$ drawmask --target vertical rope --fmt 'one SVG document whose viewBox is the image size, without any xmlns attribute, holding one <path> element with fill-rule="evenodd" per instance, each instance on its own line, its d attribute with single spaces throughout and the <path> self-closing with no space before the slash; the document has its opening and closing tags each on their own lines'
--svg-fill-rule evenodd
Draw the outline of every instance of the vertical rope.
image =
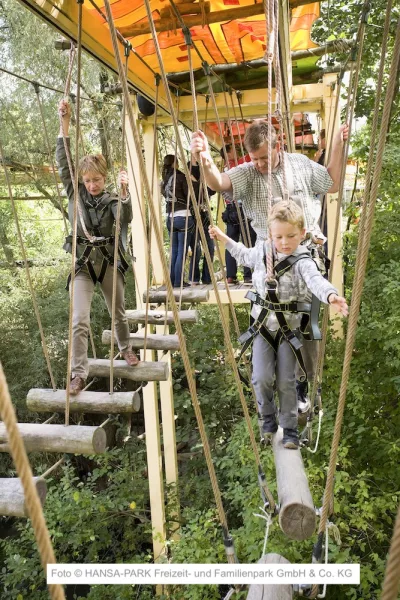
<svg viewBox="0 0 400 600">
<path fill-rule="evenodd" d="M 38 325 L 43 352 L 46 362 L 53 390 L 57 389 L 51 365 L 49 354 L 43 329 L 35 292 L 32 281 L 24 243 L 19 223 L 18 215 L 11 186 L 9 175 L 7 168 L 2 144 L 0 139 L 0 162 L 2 163 L 9 195 L 19 242 L 24 262 L 27 280 L 32 299 L 34 310 Z"/>
<path fill-rule="evenodd" d="M 48 564 L 56 564 L 56 559 L 36 488 L 33 482 L 33 475 L 24 444 L 18 429 L 17 421 L 15 411 L 13 407 L 4 373 L 1 363 L 0 364 L 0 414 L 6 428 L 8 441 L 9 450 L 14 462 L 16 469 L 24 490 L 25 500 L 29 516 L 31 520 L 37 543 L 42 565 L 45 572 Z M 48 585 L 51 598 L 55 600 L 66 600 L 62 586 L 58 584 Z"/>
<path fill-rule="evenodd" d="M 36 96 L 40 114 L 43 127 L 43 131 L 48 153 L 51 170 L 56 188 L 59 205 L 61 214 L 63 218 L 64 226 L 66 234 L 68 235 L 68 227 L 66 218 L 62 203 L 61 195 L 57 179 L 55 167 L 51 147 L 47 130 L 46 121 L 45 121 L 42 103 L 40 96 L 40 88 L 38 84 L 34 83 L 33 85 Z"/>
<path fill-rule="evenodd" d="M 72 331 L 73 320 L 74 300 L 75 268 L 77 248 L 77 221 L 79 206 L 79 187 L 78 172 L 79 150 L 80 107 L 81 68 L 81 53 L 82 49 L 81 45 L 82 31 L 82 2 L 78 1 L 78 21 L 77 44 L 77 85 L 76 108 L 75 155 L 75 172 L 71 171 L 71 164 L 70 167 L 71 177 L 73 177 L 74 191 L 74 203 L 72 233 L 72 262 L 70 286 L 70 301 L 69 324 L 68 347 L 66 394 L 65 425 L 69 425 L 70 399 L 71 366 L 72 362 L 72 340 L 73 336 Z M 65 148 L 67 149 L 66 138 L 63 131 L 63 136 Z M 62 126 L 62 115 L 60 115 L 60 121 Z"/>
<path fill-rule="evenodd" d="M 388 557 L 382 591 L 381 600 L 396 600 L 398 596 L 400 581 L 400 507 L 399 507 L 395 523 L 394 530 Z"/>
</svg>

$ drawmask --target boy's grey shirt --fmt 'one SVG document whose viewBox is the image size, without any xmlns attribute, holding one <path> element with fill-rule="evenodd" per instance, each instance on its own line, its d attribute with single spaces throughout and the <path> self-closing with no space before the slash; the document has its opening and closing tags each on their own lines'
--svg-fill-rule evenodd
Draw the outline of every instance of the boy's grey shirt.
<svg viewBox="0 0 400 600">
<path fill-rule="evenodd" d="M 279 278 L 277 293 L 280 302 L 310 302 L 313 294 L 322 302 L 328 303 L 328 297 L 331 293 L 338 294 L 336 288 L 321 275 L 313 259 L 309 257 L 298 261 Z M 266 292 L 265 286 L 266 272 L 264 261 L 264 256 L 268 249 L 268 243 L 258 239 L 254 248 L 248 248 L 241 243 L 231 240 L 225 245 L 227 249 L 238 264 L 254 269 L 252 279 L 254 288 L 264 300 Z M 284 313 L 289 326 L 293 329 L 300 327 L 301 313 Z M 279 326 L 275 313 L 271 311 L 265 326 L 272 331 L 278 330 Z M 296 256 L 308 253 L 307 246 L 300 245 L 291 255 Z M 287 255 L 274 251 L 274 265 L 287 258 Z M 262 308 L 254 303 L 251 314 L 256 319 Z"/>
</svg>

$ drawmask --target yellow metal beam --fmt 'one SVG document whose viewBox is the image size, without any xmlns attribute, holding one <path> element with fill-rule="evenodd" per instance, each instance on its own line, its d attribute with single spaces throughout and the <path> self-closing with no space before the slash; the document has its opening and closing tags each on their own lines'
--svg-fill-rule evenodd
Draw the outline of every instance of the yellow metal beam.
<svg viewBox="0 0 400 600">
<path fill-rule="evenodd" d="M 25 6 L 60 31 L 63 35 L 76 42 L 77 34 L 78 6 L 76 0 L 60 0 L 53 3 L 46 0 L 18 0 Z M 93 15 L 85 3 L 83 6 L 82 47 L 95 58 L 116 73 L 118 72 L 110 38 L 105 33 L 104 26 Z M 153 71 L 146 68 L 135 54 L 131 53 L 128 65 L 128 82 L 138 90 L 151 98 L 155 98 L 155 84 Z M 159 99 L 160 105 L 166 108 L 167 102 L 161 88 Z M 121 43 L 120 48 L 122 54 L 124 50 Z"/>
</svg>

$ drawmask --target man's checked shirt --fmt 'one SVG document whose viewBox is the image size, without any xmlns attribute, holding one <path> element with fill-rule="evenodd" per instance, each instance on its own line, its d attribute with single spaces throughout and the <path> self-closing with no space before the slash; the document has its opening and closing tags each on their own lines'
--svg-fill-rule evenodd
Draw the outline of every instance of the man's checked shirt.
<svg viewBox="0 0 400 600">
<path fill-rule="evenodd" d="M 257 234 L 257 241 L 267 239 L 268 197 L 268 190 L 266 177 L 258 172 L 252 163 L 246 163 L 233 168 L 226 172 L 231 181 L 233 189 L 233 196 L 236 201 L 241 200 L 245 215 L 252 221 L 252 226 Z M 300 154 L 292 153 L 285 153 L 285 159 L 286 169 L 291 168 L 293 176 L 294 196 L 302 205 L 304 213 L 306 230 L 312 232 L 319 231 L 315 214 L 316 194 L 326 194 L 333 182 L 326 168 Z M 280 163 L 276 170 L 272 173 L 273 187 L 283 195 L 283 170 Z M 282 199 L 273 194 L 273 202 Z"/>
</svg>

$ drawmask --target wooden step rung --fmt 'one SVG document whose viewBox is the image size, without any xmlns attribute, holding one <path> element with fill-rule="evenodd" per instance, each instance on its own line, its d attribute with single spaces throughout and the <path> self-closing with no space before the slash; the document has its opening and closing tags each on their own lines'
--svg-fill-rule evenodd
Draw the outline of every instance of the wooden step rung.
<svg viewBox="0 0 400 600">
<path fill-rule="evenodd" d="M 24 490 L 20 478 L 0 478 L 0 515 L 4 516 L 25 517 L 29 516 L 25 502 Z M 33 480 L 42 507 L 45 501 L 47 492 L 47 485 L 45 480 L 39 477 L 34 477 Z"/>
<path fill-rule="evenodd" d="M 195 303 L 208 302 L 210 294 L 209 290 L 205 288 L 194 287 L 192 288 L 185 288 L 181 291 L 178 289 L 173 289 L 174 298 L 177 301 L 181 300 L 182 303 Z M 167 290 L 154 288 L 144 292 L 143 297 L 144 302 L 163 304 L 167 303 Z"/>
<path fill-rule="evenodd" d="M 147 334 L 147 349 L 152 350 L 168 351 L 179 350 L 180 345 L 178 336 L 173 334 L 164 335 L 156 334 Z M 144 328 L 138 332 L 130 334 L 129 341 L 133 349 L 140 349 L 144 348 Z M 105 344 L 110 344 L 111 340 L 111 330 L 104 330 L 102 336 L 102 342 Z"/>
<path fill-rule="evenodd" d="M 141 362 L 136 366 L 132 367 L 122 360 L 114 360 L 113 365 L 114 378 L 128 379 L 132 381 L 164 381 L 168 380 L 169 370 L 166 362 L 150 362 L 152 361 Z M 89 359 L 89 377 L 110 377 L 110 360 L 106 359 Z"/>
<path fill-rule="evenodd" d="M 146 310 L 127 310 L 126 315 L 129 323 L 139 323 L 144 324 L 146 319 Z M 155 324 L 159 325 L 165 323 L 165 310 L 148 310 L 148 324 Z M 195 310 L 184 310 L 178 312 L 180 323 L 195 323 L 198 319 L 198 312 Z M 166 323 L 169 325 L 174 324 L 173 311 L 167 311 Z"/>
<path fill-rule="evenodd" d="M 105 431 L 101 427 L 69 425 L 19 423 L 18 428 L 27 452 L 51 452 L 77 454 L 93 454 L 104 453 L 106 446 L 106 436 Z M 9 452 L 7 441 L 7 432 L 4 424 L 0 422 L 0 452 Z"/>
<path fill-rule="evenodd" d="M 292 584 L 252 584 L 249 588 L 247 600 L 293 600 L 293 588 Z M 258 562 L 258 564 L 282 564 L 283 566 L 290 563 L 287 559 L 278 554 L 272 553 L 263 556 Z"/>
<path fill-rule="evenodd" d="M 128 392 L 114 392 L 112 395 L 107 392 L 83 391 L 76 396 L 70 396 L 70 403 L 69 407 L 71 413 L 88 413 L 117 414 L 138 412 L 140 409 L 140 397 L 138 393 L 134 391 Z M 66 404 L 66 390 L 38 389 L 32 389 L 28 392 L 27 399 L 27 406 L 29 410 L 36 412 L 64 412 Z"/>
<path fill-rule="evenodd" d="M 273 448 L 276 470 L 278 498 L 280 506 L 279 515 L 279 524 L 286 536 L 297 541 L 302 541 L 312 536 L 316 526 L 316 515 L 300 450 L 284 448 L 282 441 L 283 431 L 279 426 L 278 432 L 273 437 Z"/>
</svg>

